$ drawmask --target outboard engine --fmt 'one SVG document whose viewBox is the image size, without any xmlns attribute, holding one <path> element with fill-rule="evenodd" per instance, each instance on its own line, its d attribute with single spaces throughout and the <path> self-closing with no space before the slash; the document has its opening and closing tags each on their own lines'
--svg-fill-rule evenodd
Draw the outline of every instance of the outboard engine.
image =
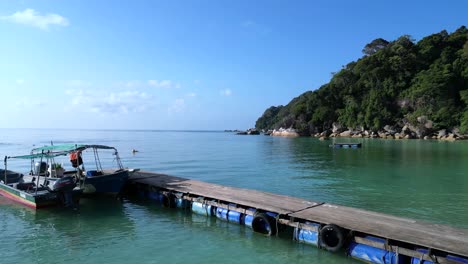
<svg viewBox="0 0 468 264">
<path fill-rule="evenodd" d="M 45 175 L 45 174 L 47 171 L 47 167 L 48 167 L 47 163 L 42 161 L 43 162 L 36 162 L 35 165 L 35 170 L 38 176 L 39 175 Z"/>
<path fill-rule="evenodd" d="M 76 186 L 76 183 L 73 177 L 69 176 L 65 176 L 65 177 L 60 178 L 57 180 L 50 186 L 50 190 L 54 192 L 60 192 L 59 195 L 60 200 L 61 200 L 65 207 L 70 207 L 74 206 L 73 201 L 73 190 Z"/>
<path fill-rule="evenodd" d="M 64 177 L 60 178 L 53 183 L 50 187 L 51 191 L 56 192 L 60 192 L 71 191 L 76 187 L 76 183 L 73 177 L 69 176 Z"/>
</svg>

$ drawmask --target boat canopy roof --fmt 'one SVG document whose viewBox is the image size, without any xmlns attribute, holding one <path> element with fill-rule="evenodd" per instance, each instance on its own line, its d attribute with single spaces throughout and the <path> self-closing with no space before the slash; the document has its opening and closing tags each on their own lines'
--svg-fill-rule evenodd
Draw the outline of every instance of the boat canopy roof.
<svg viewBox="0 0 468 264">
<path fill-rule="evenodd" d="M 29 155 L 9 156 L 6 158 L 11 159 L 9 158 L 19 159 L 48 159 L 53 158 L 59 156 L 63 156 L 67 155 L 72 152 L 77 151 L 81 151 L 85 150 L 89 148 L 98 149 L 111 149 L 116 151 L 117 150 L 113 147 L 102 145 L 98 145 L 76 144 L 59 144 L 61 145 L 42 146 L 44 147 L 34 148 Z"/>
<path fill-rule="evenodd" d="M 35 148 L 31 151 L 34 152 L 45 152 L 43 153 L 50 152 L 65 152 L 67 153 L 75 151 L 82 151 L 89 148 L 100 149 L 115 149 L 114 147 L 102 145 L 98 145 L 78 144 L 62 144 L 58 145 L 54 145 Z"/>
<path fill-rule="evenodd" d="M 39 158 L 46 159 L 53 158 L 59 156 L 64 156 L 68 154 L 67 152 L 51 152 L 49 153 L 39 153 L 27 155 L 14 156 L 10 156 L 7 158 L 24 159 L 41 159 Z"/>
</svg>

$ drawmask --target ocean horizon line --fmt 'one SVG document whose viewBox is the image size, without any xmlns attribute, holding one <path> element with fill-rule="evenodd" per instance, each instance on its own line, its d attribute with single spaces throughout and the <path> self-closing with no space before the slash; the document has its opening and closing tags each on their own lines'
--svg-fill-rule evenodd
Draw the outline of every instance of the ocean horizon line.
<svg viewBox="0 0 468 264">
<path fill-rule="evenodd" d="M 228 132 L 237 130 L 239 129 L 134 129 L 112 128 L 108 128 L 110 129 L 102 128 L 38 128 L 18 127 L 14 128 L 10 127 L 0 127 L 0 129 L 9 130 L 16 130 L 14 129 L 24 130 L 28 129 L 33 130 L 58 130 L 69 131 L 73 130 L 78 131 L 76 130 L 87 131 L 129 131 L 154 132 Z"/>
</svg>

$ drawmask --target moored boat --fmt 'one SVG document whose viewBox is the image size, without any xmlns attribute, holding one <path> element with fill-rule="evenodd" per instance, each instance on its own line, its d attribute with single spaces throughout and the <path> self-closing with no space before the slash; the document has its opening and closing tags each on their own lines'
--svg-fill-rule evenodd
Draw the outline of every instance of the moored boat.
<svg viewBox="0 0 468 264">
<path fill-rule="evenodd" d="M 69 155 L 71 164 L 74 170 L 70 171 L 65 171 L 63 175 L 72 175 L 77 178 L 80 186 L 83 190 L 83 194 L 110 194 L 115 195 L 119 194 L 126 182 L 130 173 L 137 171 L 133 169 L 124 168 L 116 148 L 110 146 L 100 145 L 72 144 L 62 144 L 37 148 L 32 150 L 32 153 L 46 152 L 51 153 L 57 153 L 64 152 Z M 101 160 L 105 160 L 109 163 L 114 163 L 115 168 L 103 169 Z M 102 159 L 101 156 L 103 153 L 108 155 Z"/>
<path fill-rule="evenodd" d="M 329 145 L 329 147 L 336 148 L 360 148 L 362 147 L 362 143 L 335 143 L 331 145 Z"/>
<path fill-rule="evenodd" d="M 41 153 L 42 154 L 4 157 L 5 170 L 0 169 L 0 194 L 10 199 L 32 208 L 40 208 L 57 205 L 76 208 L 83 190 L 78 186 L 76 181 L 73 177 L 51 178 L 46 175 L 44 168 L 47 163 L 43 161 L 54 157 L 52 155 Z M 9 170 L 7 168 L 8 159 L 27 159 L 31 160 L 31 164 L 35 164 L 33 161 L 39 159 L 38 166 L 32 166 L 28 175 Z"/>
</svg>

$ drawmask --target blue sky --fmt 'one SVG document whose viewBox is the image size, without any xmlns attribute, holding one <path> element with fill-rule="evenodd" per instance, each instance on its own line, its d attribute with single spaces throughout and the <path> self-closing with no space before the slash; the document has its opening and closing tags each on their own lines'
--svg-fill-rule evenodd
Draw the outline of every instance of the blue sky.
<svg viewBox="0 0 468 264">
<path fill-rule="evenodd" d="M 246 129 L 254 126 L 256 120 L 269 106 L 285 104 L 303 92 L 316 89 L 330 80 L 331 74 L 350 62 L 362 56 L 361 50 L 366 44 L 379 37 L 391 41 L 406 33 L 417 40 L 422 37 L 445 29 L 451 33 L 462 25 L 468 26 L 468 0 L 440 1 L 363 1 L 259 1 L 206 1 L 202 0 L 168 1 L 84 1 L 0 0 L 0 84 L 1 94 L 0 127 L 18 128 L 153 129 L 201 130 Z"/>
</svg>

